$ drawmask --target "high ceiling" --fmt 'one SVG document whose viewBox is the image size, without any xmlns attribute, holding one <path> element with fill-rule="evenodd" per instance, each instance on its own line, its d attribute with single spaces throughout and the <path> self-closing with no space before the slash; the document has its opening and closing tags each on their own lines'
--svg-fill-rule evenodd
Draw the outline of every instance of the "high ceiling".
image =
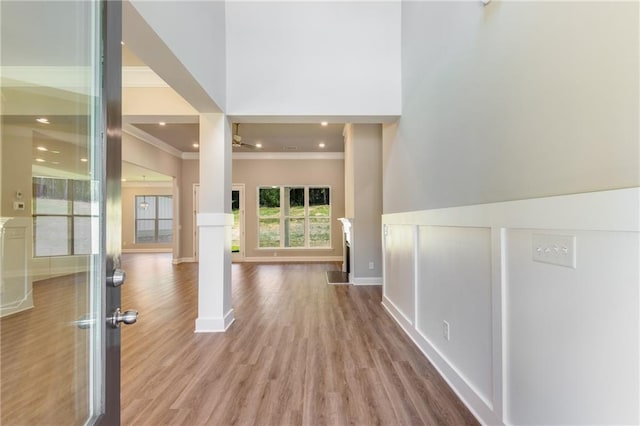
<svg viewBox="0 0 640 426">
<path fill-rule="evenodd" d="M 239 135 L 242 139 L 242 143 L 255 146 L 233 146 L 233 152 L 344 152 L 343 135 L 344 123 L 334 123 L 323 126 L 320 122 L 315 124 L 283 123 L 243 123 L 232 126 L 233 133 Z M 199 151 L 193 144 L 199 144 L 199 127 L 197 123 L 176 122 L 162 115 L 156 115 L 133 116 L 123 117 L 123 121 L 134 128 L 138 137 L 148 135 L 153 139 L 164 143 L 183 153 L 194 153 Z M 125 46 L 123 46 L 123 66 L 130 69 L 134 67 L 145 68 L 147 72 L 151 72 L 139 58 Z M 148 102 L 154 102 L 150 98 Z"/>
</svg>

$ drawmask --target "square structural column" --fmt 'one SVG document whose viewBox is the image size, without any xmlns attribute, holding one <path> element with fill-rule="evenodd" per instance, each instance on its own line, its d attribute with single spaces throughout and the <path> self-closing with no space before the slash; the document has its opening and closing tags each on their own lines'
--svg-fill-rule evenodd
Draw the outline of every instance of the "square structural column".
<svg viewBox="0 0 640 426">
<path fill-rule="evenodd" d="M 231 213 L 231 155 L 232 147 L 230 126 L 225 115 L 218 113 L 200 114 L 200 191 L 199 210 L 197 218 L 199 233 L 198 317 L 195 324 L 195 332 L 221 332 L 226 330 L 234 320 L 231 297 L 231 230 L 233 223 L 233 217 Z"/>
</svg>

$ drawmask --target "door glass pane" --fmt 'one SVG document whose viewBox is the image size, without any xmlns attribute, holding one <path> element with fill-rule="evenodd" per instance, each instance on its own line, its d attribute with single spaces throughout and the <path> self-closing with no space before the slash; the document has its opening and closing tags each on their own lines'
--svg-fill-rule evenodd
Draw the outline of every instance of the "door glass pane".
<svg viewBox="0 0 640 426">
<path fill-rule="evenodd" d="M 0 425 L 91 425 L 104 410 L 102 386 L 104 353 L 102 344 L 105 328 L 102 309 L 103 255 L 101 251 L 102 165 L 104 158 L 100 133 L 100 62 L 100 3 L 96 1 L 20 1 L 2 0 L 0 4 L 0 376 Z"/>
<path fill-rule="evenodd" d="M 236 253 L 240 252 L 240 190 L 232 190 L 232 198 L 231 207 L 234 220 L 232 228 L 232 252 Z"/>
</svg>

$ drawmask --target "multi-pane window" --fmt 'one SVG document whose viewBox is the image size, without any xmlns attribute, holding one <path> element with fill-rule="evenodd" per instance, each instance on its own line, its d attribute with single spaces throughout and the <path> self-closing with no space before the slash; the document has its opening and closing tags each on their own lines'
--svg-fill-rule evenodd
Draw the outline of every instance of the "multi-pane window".
<svg viewBox="0 0 640 426">
<path fill-rule="evenodd" d="M 173 206 L 172 201 L 172 196 L 168 195 L 142 195 L 135 197 L 136 215 L 136 224 L 135 241 L 137 244 L 142 243 L 172 243 Z"/>
<path fill-rule="evenodd" d="M 328 248 L 331 244 L 330 236 L 331 232 L 330 187 L 291 186 L 258 187 L 258 221 L 259 247 L 264 248 Z"/>
<path fill-rule="evenodd" d="M 76 180 L 42 177 L 33 177 L 33 201 L 34 257 L 88 254 L 92 253 L 91 237 L 92 227 L 98 227 L 98 203 L 92 200 L 92 194 L 97 195 L 95 184 L 88 180 Z M 97 199 L 94 195 L 93 200 Z"/>
</svg>

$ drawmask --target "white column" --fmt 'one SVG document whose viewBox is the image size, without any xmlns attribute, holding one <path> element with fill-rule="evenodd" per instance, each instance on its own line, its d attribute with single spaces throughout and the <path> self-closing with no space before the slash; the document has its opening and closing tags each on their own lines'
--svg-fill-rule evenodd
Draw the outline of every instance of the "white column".
<svg viewBox="0 0 640 426">
<path fill-rule="evenodd" d="M 231 150 L 232 146 L 230 126 L 225 115 L 217 113 L 200 114 L 200 198 L 199 203 L 200 211 L 197 217 L 197 225 L 199 229 L 199 272 L 198 315 L 195 326 L 195 332 L 224 332 L 234 320 L 231 298 L 231 228 L 234 220 L 231 212 Z"/>
</svg>

